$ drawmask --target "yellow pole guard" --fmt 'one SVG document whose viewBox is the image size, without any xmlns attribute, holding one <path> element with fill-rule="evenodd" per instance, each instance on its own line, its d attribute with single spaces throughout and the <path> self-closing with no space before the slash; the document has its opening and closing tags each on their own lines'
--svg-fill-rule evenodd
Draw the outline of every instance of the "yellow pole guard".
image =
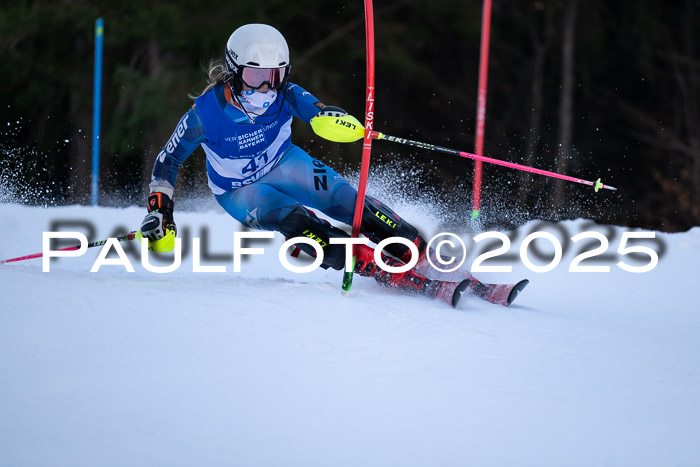
<svg viewBox="0 0 700 467">
<path fill-rule="evenodd" d="M 146 241 L 148 245 L 148 250 L 159 253 L 167 253 L 173 251 L 174 249 L 176 235 L 175 231 L 165 228 L 166 232 L 165 236 L 153 242 L 148 239 L 149 238 L 144 237 L 140 231 L 137 231 L 135 237 L 141 242 Z"/>
<path fill-rule="evenodd" d="M 319 136 L 327 140 L 335 142 L 344 143 L 354 142 L 364 138 L 364 127 L 356 118 L 351 115 L 346 115 L 342 117 L 324 116 L 317 116 L 311 119 L 310 123 L 314 132 Z"/>
</svg>

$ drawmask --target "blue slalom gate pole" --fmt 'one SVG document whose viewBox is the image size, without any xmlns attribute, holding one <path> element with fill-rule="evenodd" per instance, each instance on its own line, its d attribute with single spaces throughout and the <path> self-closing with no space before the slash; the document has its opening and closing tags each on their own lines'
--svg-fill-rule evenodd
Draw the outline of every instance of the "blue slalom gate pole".
<svg viewBox="0 0 700 467">
<path fill-rule="evenodd" d="M 104 31 L 103 18 L 97 18 L 95 25 L 95 49 L 94 72 L 93 101 L 93 114 L 92 171 L 91 198 L 93 207 L 98 205 L 99 179 L 100 153 L 100 124 L 101 102 L 102 61 L 103 51 L 103 37 Z"/>
</svg>

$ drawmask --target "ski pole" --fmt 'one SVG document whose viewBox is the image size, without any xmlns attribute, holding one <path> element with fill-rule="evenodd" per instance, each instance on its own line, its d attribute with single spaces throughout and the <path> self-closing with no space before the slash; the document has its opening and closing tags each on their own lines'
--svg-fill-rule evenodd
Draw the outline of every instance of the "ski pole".
<svg viewBox="0 0 700 467">
<path fill-rule="evenodd" d="M 519 170 L 564 180 L 582 184 L 594 187 L 595 192 L 602 188 L 615 191 L 618 189 L 615 187 L 603 184 L 599 178 L 594 182 L 570 176 L 505 161 L 488 157 L 426 143 L 396 137 L 379 132 L 373 131 L 371 136 L 376 139 L 382 139 L 434 151 L 446 153 L 481 161 Z"/>
<path fill-rule="evenodd" d="M 0 264 L 8 263 L 37 258 L 43 257 L 43 252 L 2 260 L 0 260 Z M 116 238 L 119 242 L 133 240 L 136 236 L 137 231 L 133 231 L 127 234 Z M 102 246 L 107 243 L 107 239 L 86 244 L 87 248 L 94 247 Z M 80 245 L 76 245 L 56 250 L 54 251 L 71 251 L 80 249 Z"/>
<path fill-rule="evenodd" d="M 420 148 L 459 156 L 519 170 L 577 183 L 592 186 L 596 192 L 601 188 L 616 191 L 615 187 L 603 184 L 600 178 L 595 181 L 590 181 L 557 173 L 479 155 L 422 142 L 415 141 L 384 134 L 377 131 L 372 131 L 372 138 L 390 141 Z M 352 142 L 364 138 L 364 129 L 361 123 L 351 116 L 347 115 L 339 118 L 333 117 L 314 117 L 311 121 L 312 128 L 320 136 L 331 141 L 342 142 Z"/>
</svg>

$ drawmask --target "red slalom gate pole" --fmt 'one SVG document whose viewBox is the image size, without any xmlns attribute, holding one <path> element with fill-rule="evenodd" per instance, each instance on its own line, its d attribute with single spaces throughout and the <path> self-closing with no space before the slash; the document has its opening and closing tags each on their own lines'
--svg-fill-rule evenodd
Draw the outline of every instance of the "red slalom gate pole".
<svg viewBox="0 0 700 467">
<path fill-rule="evenodd" d="M 491 11 L 491 0 L 484 0 L 482 18 L 482 26 L 480 56 L 479 76 L 477 106 L 475 153 L 481 157 L 483 154 L 485 121 L 486 113 L 487 90 L 488 74 L 490 33 Z M 483 165 L 481 161 L 477 160 L 474 167 L 473 186 L 473 197 L 471 218 L 475 219 L 479 217 L 480 211 L 481 189 Z"/>
<path fill-rule="evenodd" d="M 365 122 L 361 168 L 351 234 L 351 238 L 359 238 L 363 210 L 370 162 L 374 113 L 375 56 L 374 51 L 374 28 L 372 0 L 365 0 L 366 52 L 366 70 L 367 74 L 366 89 Z M 342 290 L 345 295 L 351 290 L 355 258 L 354 253 L 350 270 L 345 270 L 343 277 Z"/>
</svg>

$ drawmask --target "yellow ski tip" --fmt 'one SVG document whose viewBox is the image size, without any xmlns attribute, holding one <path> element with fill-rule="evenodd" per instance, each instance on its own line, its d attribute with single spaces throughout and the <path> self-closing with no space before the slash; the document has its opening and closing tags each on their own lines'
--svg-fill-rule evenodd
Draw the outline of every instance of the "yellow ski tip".
<svg viewBox="0 0 700 467">
<path fill-rule="evenodd" d="M 341 117 L 325 116 L 317 116 L 311 119 L 310 123 L 314 132 L 319 136 L 330 141 L 345 143 L 354 142 L 364 138 L 365 131 L 363 126 L 356 118 L 351 115 L 345 115 Z"/>
</svg>

